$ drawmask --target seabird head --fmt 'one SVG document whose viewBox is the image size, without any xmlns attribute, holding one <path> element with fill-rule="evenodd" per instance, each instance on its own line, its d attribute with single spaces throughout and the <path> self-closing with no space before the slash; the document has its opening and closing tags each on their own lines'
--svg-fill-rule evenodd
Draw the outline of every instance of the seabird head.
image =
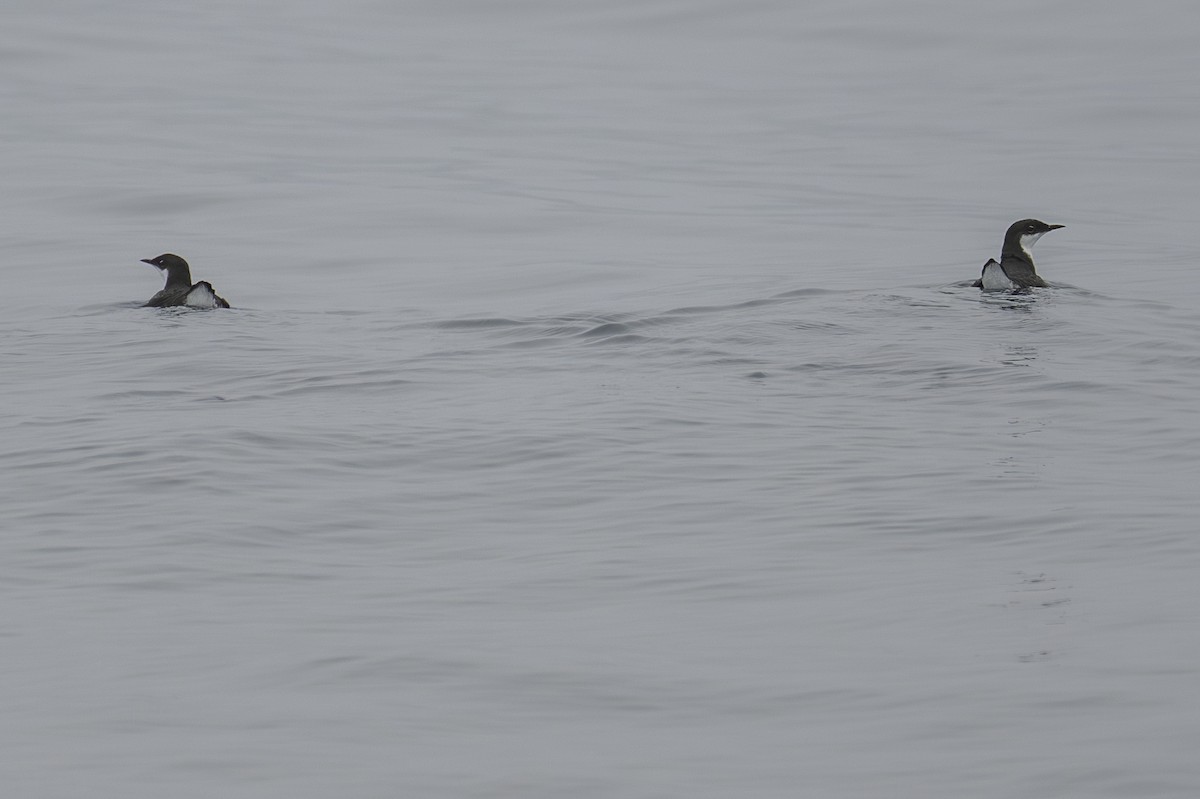
<svg viewBox="0 0 1200 799">
<path fill-rule="evenodd" d="M 167 273 L 167 285 L 178 283 L 191 285 L 190 271 L 187 262 L 180 256 L 169 253 L 165 253 L 153 259 L 140 259 L 145 263 L 153 265 Z"/>
<path fill-rule="evenodd" d="M 1036 219 L 1024 219 L 1013 223 L 1009 228 L 1004 239 L 1003 254 L 1025 255 L 1026 260 L 1032 261 L 1030 251 L 1031 247 L 1047 232 L 1064 227 L 1063 225 L 1053 224 L 1048 224 Z"/>
</svg>

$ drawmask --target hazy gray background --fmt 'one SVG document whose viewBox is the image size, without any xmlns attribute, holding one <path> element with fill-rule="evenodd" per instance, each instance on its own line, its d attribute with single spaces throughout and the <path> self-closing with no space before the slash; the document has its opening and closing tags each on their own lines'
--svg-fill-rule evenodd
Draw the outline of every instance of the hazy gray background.
<svg viewBox="0 0 1200 799">
<path fill-rule="evenodd" d="M 493 797 L 1193 797 L 1200 793 L 1200 654 L 1195 487 L 1200 483 L 1200 331 L 1195 266 L 1200 256 L 1200 13 L 1194 3 L 710 2 L 232 2 L 184 5 L 117 0 L 106 4 L 8 2 L 0 28 L 0 263 L 6 300 L 0 326 L 0 782 L 11 795 L 50 797 Z M 1015 218 L 1066 224 L 1038 244 L 1040 272 L 1061 286 L 1029 298 L 985 297 L 966 287 Z M 236 308 L 228 313 L 140 309 L 162 278 L 138 259 L 177 251 Z"/>
</svg>

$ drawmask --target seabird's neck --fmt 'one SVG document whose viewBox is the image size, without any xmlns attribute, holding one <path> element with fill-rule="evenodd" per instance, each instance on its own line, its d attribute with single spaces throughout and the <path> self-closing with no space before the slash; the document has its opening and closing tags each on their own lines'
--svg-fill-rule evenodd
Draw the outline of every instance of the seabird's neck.
<svg viewBox="0 0 1200 799">
<path fill-rule="evenodd" d="M 1032 247 L 1045 233 L 1019 235 L 1013 240 L 1006 240 L 1002 253 L 1002 261 L 1007 261 L 1011 259 L 1019 260 L 1033 266 L 1034 262 L 1031 252 Z"/>
<path fill-rule="evenodd" d="M 189 269 L 186 265 L 181 267 L 177 266 L 167 268 L 167 275 L 165 287 L 177 286 L 186 286 L 190 287 L 192 283 Z"/>
</svg>

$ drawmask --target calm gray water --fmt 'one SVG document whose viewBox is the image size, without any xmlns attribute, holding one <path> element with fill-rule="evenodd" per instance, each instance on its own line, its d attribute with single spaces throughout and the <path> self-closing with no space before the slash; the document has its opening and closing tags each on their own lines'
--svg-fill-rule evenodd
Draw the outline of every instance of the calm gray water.
<svg viewBox="0 0 1200 799">
<path fill-rule="evenodd" d="M 1193 797 L 1200 794 L 1197 487 L 1200 483 L 1200 158 L 1200 14 L 1193 3 L 758 2 L 722 0 L 464 2 L 50 3 L 9 2 L 0 32 L 3 316 L 0 320 L 0 782 L 13 797 Z M 1058 286 L 1027 297 L 984 296 L 967 286 L 1012 221 L 1028 215 L 1067 225 L 1038 244 L 1039 270 Z M 211 312 L 136 307 L 161 287 L 161 275 L 138 260 L 177 251 L 235 307 Z"/>
</svg>

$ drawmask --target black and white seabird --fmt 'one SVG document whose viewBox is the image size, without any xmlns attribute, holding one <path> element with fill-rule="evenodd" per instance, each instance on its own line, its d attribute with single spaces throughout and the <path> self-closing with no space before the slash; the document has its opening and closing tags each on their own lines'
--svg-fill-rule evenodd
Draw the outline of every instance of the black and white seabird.
<svg viewBox="0 0 1200 799">
<path fill-rule="evenodd" d="M 212 285 L 205 280 L 192 284 L 188 263 L 181 257 L 175 254 L 165 253 L 153 259 L 142 259 L 142 262 L 153 265 L 166 273 L 166 283 L 163 289 L 155 294 L 145 305 L 145 307 L 187 306 L 197 308 L 230 308 L 229 303 L 214 293 Z"/>
<path fill-rule="evenodd" d="M 1013 223 L 1006 232 L 1000 263 L 991 258 L 983 266 L 981 279 L 972 284 L 986 291 L 1008 291 L 1025 289 L 1033 287 L 1044 287 L 1048 285 L 1036 272 L 1031 251 L 1032 246 L 1047 232 L 1064 227 L 1056 224 L 1051 225 L 1035 219 L 1025 219 Z"/>
</svg>

